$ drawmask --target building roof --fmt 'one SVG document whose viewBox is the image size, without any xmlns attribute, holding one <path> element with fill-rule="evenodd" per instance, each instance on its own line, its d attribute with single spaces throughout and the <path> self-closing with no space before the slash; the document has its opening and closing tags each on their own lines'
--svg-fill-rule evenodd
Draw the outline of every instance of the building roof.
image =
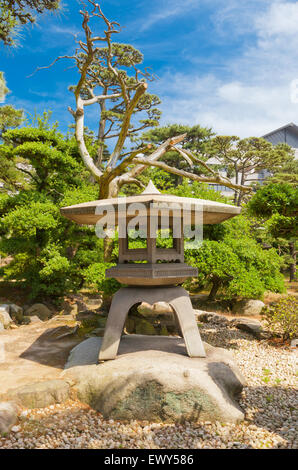
<svg viewBox="0 0 298 470">
<path fill-rule="evenodd" d="M 268 133 L 262 136 L 262 138 L 265 138 L 270 136 L 276 133 L 286 129 L 291 129 L 291 131 L 298 135 L 298 127 L 297 125 L 293 123 L 289 123 L 289 124 L 283 126 Z"/>
</svg>

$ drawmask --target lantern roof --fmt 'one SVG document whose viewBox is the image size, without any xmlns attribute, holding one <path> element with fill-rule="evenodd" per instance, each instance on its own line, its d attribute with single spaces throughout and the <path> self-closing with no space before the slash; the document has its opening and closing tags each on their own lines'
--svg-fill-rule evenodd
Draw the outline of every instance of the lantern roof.
<svg viewBox="0 0 298 470">
<path fill-rule="evenodd" d="M 127 207 L 138 208 L 138 215 L 147 216 L 151 210 L 161 210 L 165 211 L 175 209 L 177 214 L 179 212 L 181 219 L 186 213 L 190 214 L 192 223 L 195 221 L 195 211 L 202 211 L 204 224 L 216 224 L 240 214 L 242 208 L 214 201 L 185 197 L 181 197 L 169 194 L 161 194 L 151 181 L 143 192 L 137 195 L 120 197 L 93 201 L 61 208 L 60 211 L 63 216 L 79 224 L 94 225 L 109 211 L 114 211 L 116 218 L 116 224 L 119 217 L 124 216 L 124 211 L 127 215 Z M 180 207 L 183 210 L 177 211 Z M 138 205 L 142 203 L 142 208 Z M 131 217 L 135 216 L 134 213 Z"/>
</svg>

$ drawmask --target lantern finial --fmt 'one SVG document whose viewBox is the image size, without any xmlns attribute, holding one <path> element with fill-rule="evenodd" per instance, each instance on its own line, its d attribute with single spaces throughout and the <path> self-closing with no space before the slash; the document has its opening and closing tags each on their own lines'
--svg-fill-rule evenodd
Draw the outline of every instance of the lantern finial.
<svg viewBox="0 0 298 470">
<path fill-rule="evenodd" d="M 155 186 L 151 180 L 150 180 L 146 188 L 142 193 L 143 195 L 160 194 L 161 194 Z"/>
</svg>

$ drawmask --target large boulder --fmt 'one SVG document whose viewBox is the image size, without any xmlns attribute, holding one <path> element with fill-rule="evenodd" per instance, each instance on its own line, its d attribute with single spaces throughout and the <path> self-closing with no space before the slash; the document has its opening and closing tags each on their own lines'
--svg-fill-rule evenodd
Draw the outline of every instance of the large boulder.
<svg viewBox="0 0 298 470">
<path fill-rule="evenodd" d="M 238 301 L 234 304 L 232 309 L 232 313 L 236 315 L 252 316 L 256 315 L 260 315 L 260 314 L 262 310 L 265 305 L 264 302 L 260 301 L 261 300 L 247 299 L 249 300 L 244 300 Z"/>
<path fill-rule="evenodd" d="M 0 435 L 8 433 L 17 420 L 17 408 L 15 403 L 13 402 L 0 402 Z"/>
<path fill-rule="evenodd" d="M 52 316 L 52 312 L 51 311 L 46 305 L 39 303 L 32 305 L 31 307 L 27 309 L 26 314 L 28 316 L 36 316 L 42 320 L 43 321 L 47 320 Z"/>
<path fill-rule="evenodd" d="M 0 305 L 0 322 L 3 326 L 4 328 L 8 328 L 13 321 L 10 315 L 10 305 L 5 304 L 1 304 L 3 305 Z"/>
<path fill-rule="evenodd" d="M 81 343 L 72 350 L 62 376 L 74 380 L 74 389 L 79 399 L 102 413 L 106 417 L 125 420 L 136 419 L 167 422 L 200 421 L 240 422 L 244 419 L 244 415 L 238 404 L 237 399 L 243 387 L 244 380 L 228 351 L 205 344 L 207 358 L 191 358 L 187 356 L 184 341 L 179 337 L 128 335 L 122 337 L 117 358 L 113 360 L 96 365 L 101 344 L 101 338 L 91 338 Z"/>
</svg>

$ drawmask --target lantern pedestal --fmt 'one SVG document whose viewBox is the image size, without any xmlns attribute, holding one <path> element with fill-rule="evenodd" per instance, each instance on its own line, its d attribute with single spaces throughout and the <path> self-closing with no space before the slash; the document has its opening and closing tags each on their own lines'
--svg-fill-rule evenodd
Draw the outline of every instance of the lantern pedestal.
<svg viewBox="0 0 298 470">
<path fill-rule="evenodd" d="M 191 357 L 206 357 L 206 355 L 196 322 L 191 302 L 187 291 L 181 287 L 174 287 L 156 287 L 152 288 L 140 287 L 128 287 L 120 288 L 114 295 L 108 317 L 104 336 L 99 355 L 99 361 L 115 359 L 117 355 L 119 345 L 125 322 L 129 309 L 134 305 L 138 303 L 145 302 L 152 304 L 158 301 L 162 300 L 170 304 L 173 309 L 174 313 L 184 339 L 188 355 Z"/>
</svg>

